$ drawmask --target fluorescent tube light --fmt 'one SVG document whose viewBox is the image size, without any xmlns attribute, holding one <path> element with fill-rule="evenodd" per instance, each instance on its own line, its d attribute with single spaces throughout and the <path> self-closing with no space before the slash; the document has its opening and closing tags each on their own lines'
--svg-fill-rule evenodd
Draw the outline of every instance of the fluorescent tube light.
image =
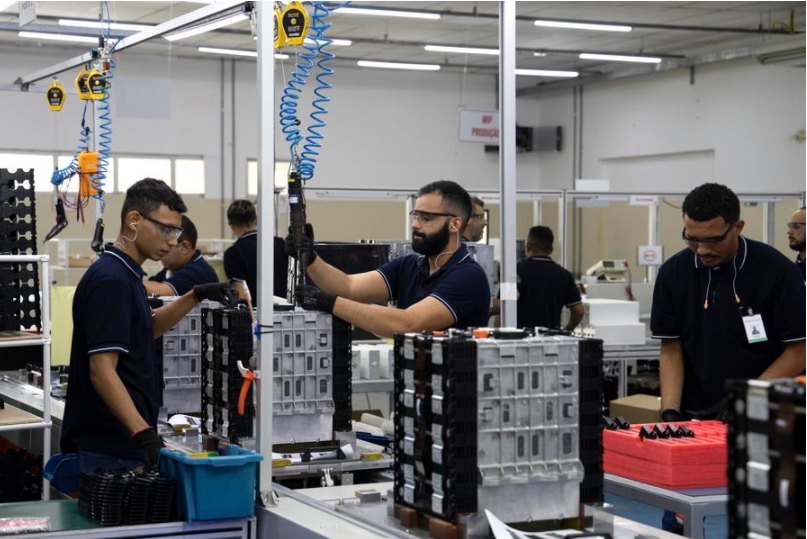
<svg viewBox="0 0 807 539">
<path fill-rule="evenodd" d="M 115 22 L 107 23 L 99 21 L 92 21 L 69 19 L 59 19 L 58 24 L 63 26 L 98 29 L 106 29 L 130 31 L 141 31 L 153 27 L 153 25 L 136 24 L 126 23 L 117 23 Z"/>
<path fill-rule="evenodd" d="M 334 10 L 332 14 L 344 14 L 363 15 L 380 16 L 404 18 L 411 18 L 437 20 L 441 18 L 441 14 L 410 11 L 403 11 L 380 9 L 369 9 L 357 7 L 341 7 Z"/>
<path fill-rule="evenodd" d="M 236 13 L 236 14 L 216 20 L 210 23 L 204 24 L 169 35 L 163 36 L 167 41 L 175 41 L 191 37 L 229 26 L 249 19 L 249 17 L 242 13 Z"/>
<path fill-rule="evenodd" d="M 534 26 L 561 28 L 599 31 L 628 32 L 632 31 L 632 26 L 591 23 L 584 23 L 560 21 L 548 20 L 534 20 Z"/>
<path fill-rule="evenodd" d="M 485 48 L 459 47 L 453 46 L 426 45 L 424 49 L 431 52 L 441 52 L 463 54 L 494 55 L 499 56 L 499 49 Z"/>
<path fill-rule="evenodd" d="M 70 42 L 98 44 L 99 37 L 86 36 L 63 34 L 21 31 L 17 33 L 19 37 L 35 39 Z"/>
<path fill-rule="evenodd" d="M 582 53 L 579 55 L 579 59 L 594 60 L 615 61 L 620 62 L 652 63 L 657 64 L 663 60 L 658 57 L 641 56 L 619 55 L 587 53 Z"/>
<path fill-rule="evenodd" d="M 432 64 L 422 64 L 400 63 L 388 62 L 372 61 L 358 60 L 357 65 L 361 67 L 382 68 L 391 69 L 412 70 L 433 71 L 439 71 L 441 66 Z"/>
<path fill-rule="evenodd" d="M 330 38 L 330 45 L 337 46 L 352 46 L 352 40 L 343 39 Z M 317 40 L 306 38 L 304 42 L 308 45 L 312 45 L 317 43 Z"/>
<path fill-rule="evenodd" d="M 515 69 L 515 75 L 530 76 L 557 77 L 571 78 L 578 77 L 579 73 L 575 71 L 544 70 L 536 69 Z"/>
<path fill-rule="evenodd" d="M 200 52 L 225 55 L 256 58 L 258 54 L 257 51 L 244 50 L 209 47 L 199 47 L 196 49 Z M 273 58 L 283 60 L 289 58 L 290 55 L 275 53 Z"/>
</svg>

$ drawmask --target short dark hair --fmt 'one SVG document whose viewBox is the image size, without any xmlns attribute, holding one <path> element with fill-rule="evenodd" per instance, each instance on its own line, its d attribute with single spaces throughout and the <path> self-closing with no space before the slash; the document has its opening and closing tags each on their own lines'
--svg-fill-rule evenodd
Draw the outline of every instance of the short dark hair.
<svg viewBox="0 0 807 539">
<path fill-rule="evenodd" d="M 198 238 L 198 233 L 196 228 L 194 224 L 186 215 L 182 215 L 181 220 L 181 227 L 184 229 L 177 241 L 180 242 L 184 241 L 188 241 L 193 249 L 195 249 Z"/>
<path fill-rule="evenodd" d="M 480 198 L 476 196 L 472 197 L 472 206 L 482 206 L 484 209 L 485 204 L 483 200 Z"/>
<path fill-rule="evenodd" d="M 145 178 L 135 183 L 127 189 L 121 213 L 121 225 L 129 212 L 136 211 L 142 215 L 146 216 L 159 209 L 163 204 L 171 210 L 181 213 L 186 213 L 187 208 L 181 197 L 163 181 L 151 178 Z"/>
<path fill-rule="evenodd" d="M 531 227 L 528 234 L 527 243 L 527 248 L 532 251 L 538 250 L 547 253 L 553 251 L 554 233 L 549 227 L 539 225 Z"/>
<path fill-rule="evenodd" d="M 447 203 L 462 221 L 462 229 L 464 227 L 471 215 L 473 208 L 470 196 L 465 189 L 458 184 L 452 181 L 441 180 L 427 184 L 418 191 L 418 197 L 428 194 L 435 193 L 439 193 L 445 203 Z"/>
<path fill-rule="evenodd" d="M 228 222 L 233 225 L 242 227 L 254 224 L 257 220 L 257 215 L 255 205 L 249 200 L 242 199 L 240 200 L 236 200 L 231 203 L 227 211 Z"/>
<path fill-rule="evenodd" d="M 715 183 L 707 183 L 694 188 L 686 197 L 682 206 L 682 213 L 697 222 L 706 222 L 721 216 L 729 224 L 734 224 L 740 220 L 740 205 L 739 200 L 735 193 L 726 186 Z"/>
</svg>

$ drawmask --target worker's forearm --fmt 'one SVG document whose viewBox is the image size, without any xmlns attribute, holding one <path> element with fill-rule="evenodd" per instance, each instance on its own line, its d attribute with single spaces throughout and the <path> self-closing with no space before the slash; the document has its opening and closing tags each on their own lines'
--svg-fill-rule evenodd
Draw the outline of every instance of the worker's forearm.
<svg viewBox="0 0 807 539">
<path fill-rule="evenodd" d="M 672 341 L 663 341 L 661 349 L 660 368 L 661 409 L 673 409 L 681 411 L 681 400 L 684 377 L 684 361 L 680 341 L 674 340 Z"/>
<path fill-rule="evenodd" d="M 805 368 L 805 341 L 800 341 L 787 346 L 783 352 L 762 374 L 759 379 L 772 379 L 786 377 L 794 377 L 801 373 Z"/>
<path fill-rule="evenodd" d="M 106 368 L 91 368 L 91 381 L 98 394 L 116 418 L 132 433 L 136 433 L 150 427 L 137 410 L 128 392 L 114 369 Z"/>
<path fill-rule="evenodd" d="M 573 312 L 571 312 L 569 321 L 564 329 L 570 332 L 574 330 L 579 324 L 582 319 L 582 314 L 576 314 Z"/>
<path fill-rule="evenodd" d="M 398 333 L 404 333 L 412 331 L 410 321 L 405 310 L 389 307 L 360 303 L 341 297 L 337 297 L 334 307 L 333 314 L 338 317 L 376 335 L 389 338 Z"/>
<path fill-rule="evenodd" d="M 318 256 L 307 268 L 307 274 L 314 282 L 318 287 L 327 292 L 345 298 L 351 298 L 351 291 L 349 283 L 349 276 L 340 270 L 327 263 Z"/>
<path fill-rule="evenodd" d="M 192 290 L 184 295 L 160 308 L 154 310 L 153 323 L 154 338 L 157 339 L 179 323 L 179 322 L 193 307 L 199 303 Z"/>
</svg>

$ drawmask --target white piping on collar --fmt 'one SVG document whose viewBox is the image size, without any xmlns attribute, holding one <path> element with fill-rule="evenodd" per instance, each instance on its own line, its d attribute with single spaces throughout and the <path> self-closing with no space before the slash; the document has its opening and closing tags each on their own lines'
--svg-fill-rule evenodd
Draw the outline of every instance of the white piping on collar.
<svg viewBox="0 0 807 539">
<path fill-rule="evenodd" d="M 199 256 L 194 259 L 193 258 L 193 262 L 197 262 L 199 260 L 203 258 L 203 254 L 200 252 Z"/>
<path fill-rule="evenodd" d="M 240 239 L 248 237 L 253 235 L 257 235 L 257 230 L 253 231 L 247 232 L 238 237 L 236 241 L 240 240 Z"/>
<path fill-rule="evenodd" d="M 107 250 L 103 254 L 108 254 L 115 257 L 121 261 L 137 278 L 141 278 L 141 274 L 140 276 L 128 263 L 124 258 L 117 254 L 111 251 Z"/>
</svg>

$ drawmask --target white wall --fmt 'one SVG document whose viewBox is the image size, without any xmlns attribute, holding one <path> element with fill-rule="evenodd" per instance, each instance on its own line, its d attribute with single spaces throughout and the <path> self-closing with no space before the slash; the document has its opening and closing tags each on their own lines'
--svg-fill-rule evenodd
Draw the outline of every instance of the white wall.
<svg viewBox="0 0 807 539">
<path fill-rule="evenodd" d="M 805 145 L 793 139 L 796 132 L 805 128 L 805 69 L 763 65 L 749 59 L 697 67 L 692 85 L 689 70 L 678 70 L 655 75 L 593 84 L 584 88 L 583 142 L 583 178 L 609 178 L 613 191 L 664 191 L 685 192 L 705 181 L 724 183 L 739 192 L 795 192 L 805 189 Z"/>
<path fill-rule="evenodd" d="M 582 178 L 610 178 L 613 191 L 684 191 L 704 181 L 721 181 L 742 192 L 803 191 L 805 184 L 805 146 L 792 139 L 797 130 L 805 128 L 805 78 L 803 69 L 760 65 L 749 59 L 696 68 L 694 86 L 687 69 L 588 85 L 583 90 Z M 498 188 L 498 156 L 475 145 L 456 141 L 456 107 L 495 108 L 496 82 L 493 76 L 385 71 L 336 66 L 322 155 L 311 187 L 416 188 L 435 179 L 453 179 L 472 190 Z M 230 198 L 234 175 L 237 197 L 246 194 L 246 159 L 258 157 L 255 67 L 254 62 L 144 56 L 132 50 L 118 54 L 113 107 L 113 152 L 200 156 L 206 159 L 206 197 L 218 199 L 224 169 L 225 198 Z M 43 93 L 0 92 L 0 150 L 73 151 L 76 145 L 81 103 L 71 94 L 62 113 L 48 112 Z M 519 125 L 562 125 L 565 145 L 561 153 L 530 153 L 517 156 L 520 189 L 572 189 L 573 93 L 569 88 L 518 99 Z M 78 49 L 25 50 L 0 51 L 0 83 L 10 83 L 19 76 L 77 55 Z M 278 129 L 276 136 L 277 158 L 285 159 L 288 146 Z M 277 70 L 277 100 L 284 84 L 282 70 Z M 63 83 L 72 85 L 76 69 L 62 75 Z"/>
</svg>

